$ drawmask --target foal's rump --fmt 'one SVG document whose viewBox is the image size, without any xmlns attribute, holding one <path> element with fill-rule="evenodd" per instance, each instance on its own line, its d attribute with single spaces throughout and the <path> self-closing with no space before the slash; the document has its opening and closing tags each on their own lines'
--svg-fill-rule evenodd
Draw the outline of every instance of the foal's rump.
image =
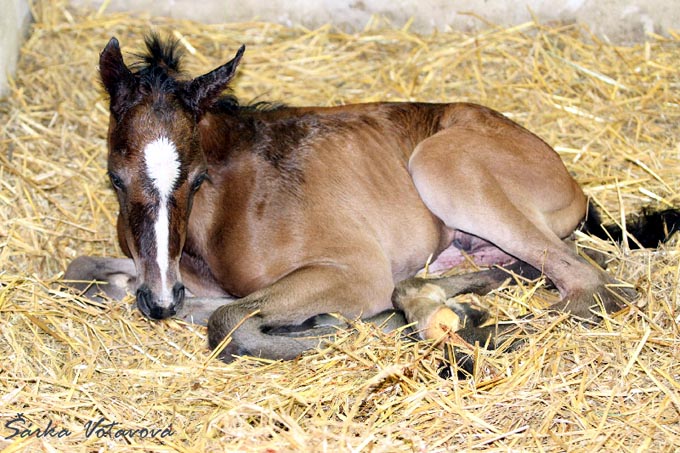
<svg viewBox="0 0 680 453">
<path fill-rule="evenodd" d="M 491 220 L 501 206 L 491 205 L 509 203 L 540 227 L 545 227 L 561 238 L 568 236 L 585 214 L 585 197 L 575 180 L 571 177 L 559 155 L 539 137 L 493 110 L 475 104 L 458 103 L 448 105 L 441 121 L 442 129 L 418 144 L 409 161 L 409 168 L 416 182 L 422 173 L 423 187 L 433 186 L 431 190 L 420 190 L 420 194 L 427 203 L 427 198 L 441 198 L 434 204 L 447 205 L 451 209 L 465 210 L 477 207 L 488 212 Z M 493 219 L 500 224 L 504 219 Z"/>
</svg>

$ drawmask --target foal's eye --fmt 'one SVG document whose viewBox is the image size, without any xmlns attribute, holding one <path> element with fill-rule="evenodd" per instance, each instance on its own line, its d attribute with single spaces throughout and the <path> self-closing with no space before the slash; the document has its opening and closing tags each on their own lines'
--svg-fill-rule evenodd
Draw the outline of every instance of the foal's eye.
<svg viewBox="0 0 680 453">
<path fill-rule="evenodd" d="M 115 174 L 110 172 L 108 174 L 111 183 L 113 187 L 117 190 L 124 191 L 124 184 L 121 178 Z"/>
<path fill-rule="evenodd" d="M 190 188 L 191 192 L 196 192 L 207 178 L 207 173 L 201 173 L 192 183 Z"/>
</svg>

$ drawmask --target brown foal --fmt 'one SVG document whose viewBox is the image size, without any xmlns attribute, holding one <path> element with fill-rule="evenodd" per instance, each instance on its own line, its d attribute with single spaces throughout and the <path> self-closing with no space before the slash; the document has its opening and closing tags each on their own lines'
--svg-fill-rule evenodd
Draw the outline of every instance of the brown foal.
<svg viewBox="0 0 680 453">
<path fill-rule="evenodd" d="M 329 312 L 364 320 L 396 307 L 424 338 L 439 339 L 447 330 L 458 331 L 469 312 L 445 305 L 446 297 L 465 291 L 485 292 L 497 286 L 510 275 L 498 268 L 450 278 L 423 280 L 413 277 L 431 256 L 460 249 L 472 256 L 486 256 L 485 264 L 516 259 L 527 269 L 542 271 L 558 289 L 562 299 L 552 307 L 585 319 L 620 308 L 631 292 L 611 286 L 615 279 L 589 264 L 564 242 L 584 219 L 588 201 L 555 152 L 540 138 L 493 110 L 475 104 L 380 103 L 327 107 L 240 106 L 234 97 L 223 95 L 245 51 L 242 46 L 233 60 L 200 77 L 189 79 L 181 75 L 176 44 L 147 37 L 148 53 L 132 68 L 125 65 L 117 40 L 112 38 L 99 57 L 101 78 L 110 98 L 108 173 L 120 205 L 117 227 L 120 246 L 129 259 L 80 257 L 69 266 L 65 279 L 104 282 L 89 287 L 89 296 L 100 290 L 115 298 L 134 292 L 141 313 L 156 320 L 174 316 L 207 325 L 211 348 L 232 334 L 221 356 L 226 360 L 239 353 L 288 360 L 317 345 Z M 468 339 L 487 342 L 476 325 L 466 325 Z"/>
</svg>

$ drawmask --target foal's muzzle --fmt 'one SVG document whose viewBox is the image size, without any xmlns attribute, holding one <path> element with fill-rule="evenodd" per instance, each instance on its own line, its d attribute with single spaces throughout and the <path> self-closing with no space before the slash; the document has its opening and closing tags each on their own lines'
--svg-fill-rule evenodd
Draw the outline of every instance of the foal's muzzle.
<svg viewBox="0 0 680 453">
<path fill-rule="evenodd" d="M 137 305 L 141 312 L 148 318 L 158 320 L 168 318 L 175 315 L 179 311 L 183 304 L 185 296 L 185 289 L 183 283 L 177 283 L 173 286 L 172 295 L 173 299 L 170 306 L 164 307 L 160 305 L 157 297 L 146 284 L 142 285 L 136 292 Z"/>
</svg>

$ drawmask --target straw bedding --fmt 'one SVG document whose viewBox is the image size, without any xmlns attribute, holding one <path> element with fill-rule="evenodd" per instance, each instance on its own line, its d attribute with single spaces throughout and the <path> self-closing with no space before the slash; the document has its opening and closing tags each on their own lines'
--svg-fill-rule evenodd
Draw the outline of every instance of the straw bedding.
<svg viewBox="0 0 680 453">
<path fill-rule="evenodd" d="M 611 257 L 610 272 L 638 286 L 642 296 L 636 305 L 592 328 L 561 318 L 538 317 L 541 333 L 529 339 L 523 348 L 507 354 L 478 350 L 475 378 L 463 381 L 441 379 L 436 372 L 442 354 L 427 344 L 404 343 L 361 322 L 331 345 L 285 364 L 245 358 L 227 366 L 209 356 L 204 329 L 173 321 L 149 322 L 138 313 L 131 299 L 96 306 L 61 289 L 57 283 L 68 262 L 79 254 L 118 256 L 114 227 L 117 205 L 105 179 L 107 104 L 97 79 L 97 54 L 114 34 L 128 53 L 141 49 L 143 33 L 151 29 L 185 38 L 185 70 L 196 76 L 229 59 L 242 42 L 249 46 L 233 89 L 241 99 L 327 105 L 378 100 L 475 101 L 498 109 L 551 142 L 592 199 L 617 222 L 647 203 L 662 207 L 680 204 L 679 84 L 680 36 L 650 36 L 645 44 L 621 48 L 600 41 L 578 26 L 526 24 L 507 29 L 493 28 L 476 36 L 446 31 L 424 37 L 376 20 L 362 32 L 348 35 L 326 26 L 314 31 L 260 23 L 204 25 L 174 20 L 77 11 L 53 2 L 34 3 L 37 22 L 21 53 L 20 69 L 9 96 L 0 105 L 0 443 L 8 451 L 441 451 L 447 450 L 626 451 L 672 451 L 680 448 L 680 305 L 677 288 L 680 271 L 677 238 L 657 251 L 636 251 L 580 236 L 580 245 L 604 251 Z M 499 290 L 483 300 L 501 318 L 527 313 L 556 296 L 539 281 Z M 63 437 L 37 437 L 35 430 L 51 427 Z M 5 440 L 15 432 L 9 425 L 33 435 Z M 147 428 L 173 432 L 126 431 Z M 103 417 L 99 430 L 87 431 Z"/>
</svg>

